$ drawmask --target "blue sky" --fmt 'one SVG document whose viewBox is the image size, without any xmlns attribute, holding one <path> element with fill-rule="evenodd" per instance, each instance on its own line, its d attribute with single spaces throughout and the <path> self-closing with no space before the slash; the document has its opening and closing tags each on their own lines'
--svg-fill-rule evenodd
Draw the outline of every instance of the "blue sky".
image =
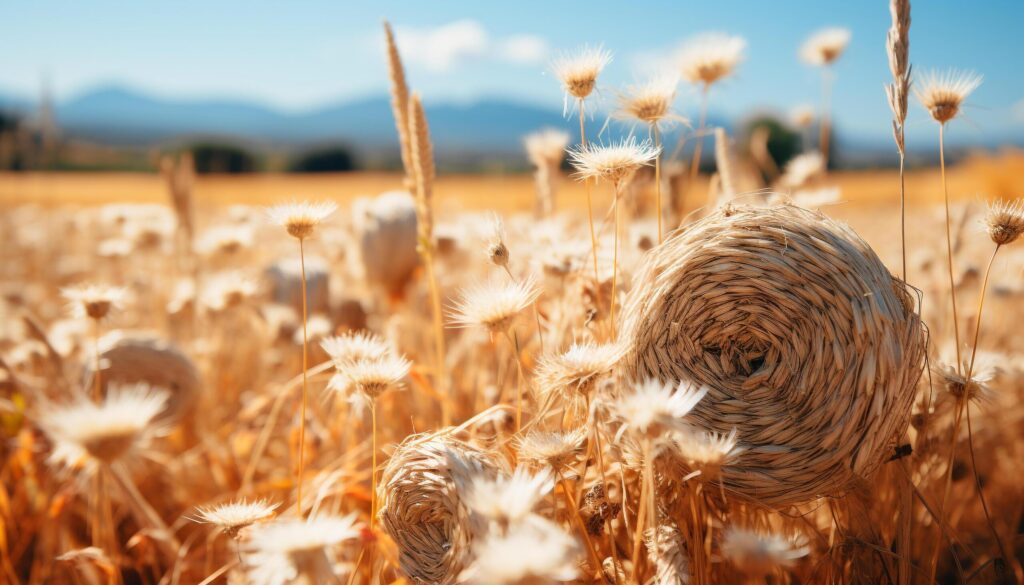
<svg viewBox="0 0 1024 585">
<path fill-rule="evenodd" d="M 889 18 L 886 0 L 732 0 L 625 3 L 608 1 L 570 2 L 523 0 L 515 2 L 394 1 L 370 2 L 296 0 L 289 2 L 223 1 L 128 2 L 101 1 L 75 2 L 3 0 L 0 34 L 0 91 L 35 95 L 45 74 L 60 100 L 102 84 L 119 83 L 165 97 L 239 98 L 297 111 L 387 90 L 379 20 L 388 16 L 404 41 L 409 77 L 428 101 L 468 101 L 492 95 L 560 108 L 560 92 L 546 65 L 552 56 L 585 43 L 602 43 L 616 55 L 602 79 L 606 97 L 619 85 L 643 79 L 642 66 L 654 56 L 668 54 L 693 34 L 711 30 L 738 34 L 748 39 L 748 55 L 737 76 L 715 89 L 713 110 L 732 117 L 765 107 L 786 111 L 802 103 L 814 104 L 820 94 L 819 72 L 798 62 L 796 51 L 808 34 L 824 26 L 846 26 L 854 32 L 851 46 L 837 65 L 835 113 L 839 130 L 853 136 L 873 138 L 888 136 L 889 115 L 881 86 L 890 79 L 883 45 Z M 1024 52 L 1018 39 L 1024 19 L 1022 0 L 916 0 L 914 4 L 910 57 L 916 70 L 953 67 L 976 70 L 986 77 L 953 136 L 963 142 L 980 142 L 987 136 L 1024 136 L 1024 79 L 1019 68 Z M 908 130 L 913 136 L 930 136 L 934 130 L 919 108 L 913 108 Z M 692 114 L 697 96 L 684 88 L 677 107 Z"/>
</svg>

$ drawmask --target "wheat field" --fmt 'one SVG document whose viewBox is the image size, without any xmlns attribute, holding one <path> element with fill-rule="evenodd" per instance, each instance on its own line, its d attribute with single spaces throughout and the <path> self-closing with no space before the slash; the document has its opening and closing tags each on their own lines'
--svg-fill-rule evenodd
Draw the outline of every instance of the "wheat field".
<svg viewBox="0 0 1024 585">
<path fill-rule="evenodd" d="M 556 128 L 525 141 L 534 175 L 448 175 L 436 173 L 429 119 L 407 80 L 392 30 L 384 23 L 390 83 L 404 173 L 197 175 L 187 153 L 164 158 L 160 173 L 0 173 L 0 476 L 0 583 L 456 584 L 1018 583 L 1024 580 L 1024 334 L 1019 325 L 1024 288 L 1024 153 L 969 154 L 954 165 L 900 170 L 828 170 L 830 119 L 827 98 L 816 115 L 817 146 L 778 170 L 704 119 L 710 87 L 734 72 L 746 47 L 739 38 L 712 34 L 695 40 L 675 76 L 624 89 L 618 112 L 641 128 L 622 141 L 601 141 L 585 109 L 611 54 L 583 47 L 550 65 L 569 105 L 566 127 L 583 129 L 579 145 Z M 909 1 L 894 0 L 888 42 L 895 151 L 903 158 L 902 129 L 908 107 L 923 107 L 935 122 L 937 142 L 981 79 L 967 75 L 912 78 L 908 62 Z M 680 82 L 704 88 L 705 104 L 679 154 L 660 141 Z M 805 44 L 801 58 L 826 71 L 850 42 L 846 29 L 824 29 Z M 714 153 L 715 172 L 700 173 L 701 148 Z"/>
</svg>

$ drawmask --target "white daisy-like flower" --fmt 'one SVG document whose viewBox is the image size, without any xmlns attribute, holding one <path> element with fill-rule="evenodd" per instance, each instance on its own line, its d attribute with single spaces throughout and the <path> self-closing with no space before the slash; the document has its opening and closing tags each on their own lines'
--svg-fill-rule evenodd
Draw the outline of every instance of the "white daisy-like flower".
<svg viewBox="0 0 1024 585">
<path fill-rule="evenodd" d="M 504 527 L 514 524 L 528 517 L 540 501 L 554 487 L 554 480 L 550 471 L 545 470 L 533 475 L 527 468 L 519 467 L 511 475 L 492 477 L 488 475 L 479 475 L 473 478 L 469 484 L 464 501 L 471 510 Z"/>
<path fill-rule="evenodd" d="M 826 169 L 825 160 L 819 151 L 813 151 L 800 154 L 794 157 L 786 164 L 783 175 L 780 179 L 780 184 L 794 189 L 802 187 L 814 179 L 818 178 L 824 174 Z"/>
<path fill-rule="evenodd" d="M 623 348 L 617 344 L 597 344 L 590 342 L 575 343 L 565 351 L 542 359 L 537 372 L 537 378 L 542 389 L 547 392 L 578 393 L 582 395 L 589 394 L 600 377 L 611 372 L 623 355 Z"/>
<path fill-rule="evenodd" d="M 778 567 L 790 567 L 799 559 L 808 555 L 810 551 L 804 538 L 797 536 L 792 537 L 758 532 L 738 527 L 730 527 L 725 530 L 721 547 L 722 555 L 743 572 L 752 575 L 761 575 L 769 573 Z"/>
<path fill-rule="evenodd" d="M 629 86 L 619 100 L 620 111 L 616 113 L 616 117 L 636 120 L 645 124 L 663 126 L 673 122 L 686 122 L 684 118 L 672 112 L 672 106 L 676 96 L 678 81 L 677 75 L 662 74 L 642 84 Z"/>
<path fill-rule="evenodd" d="M 389 389 L 400 388 L 411 368 L 411 363 L 403 357 L 391 355 L 385 355 L 378 357 L 352 361 L 339 365 L 338 372 L 330 381 L 328 385 L 330 389 L 345 393 L 354 390 L 359 392 L 369 399 L 374 400 Z"/>
<path fill-rule="evenodd" d="M 547 128 L 527 135 L 524 139 L 524 145 L 530 162 L 539 168 L 547 166 L 556 167 L 560 165 L 565 156 L 565 152 L 570 140 L 570 136 L 567 132 L 560 130 Z"/>
<path fill-rule="evenodd" d="M 743 450 L 738 444 L 738 430 L 734 428 L 727 434 L 706 431 L 678 433 L 673 439 L 678 453 L 690 466 L 703 472 L 708 480 L 711 476 L 717 474 L 718 469 Z"/>
<path fill-rule="evenodd" d="M 562 84 L 566 94 L 566 108 L 570 96 L 578 100 L 585 100 L 595 89 L 598 76 L 612 59 L 611 52 L 599 46 L 595 47 L 586 46 L 573 53 L 563 55 L 554 61 L 551 66 L 554 73 Z"/>
<path fill-rule="evenodd" d="M 251 247 L 254 242 L 254 234 L 251 226 L 243 225 L 223 225 L 210 228 L 200 237 L 197 248 L 202 254 L 234 254 Z"/>
<path fill-rule="evenodd" d="M 591 143 L 569 150 L 569 159 L 577 171 L 576 176 L 581 180 L 595 179 L 608 181 L 617 185 L 642 167 L 652 164 L 660 153 L 660 148 L 655 147 L 649 140 L 638 142 L 635 137 L 631 136 L 616 144 L 606 145 Z"/>
<path fill-rule="evenodd" d="M 578 577 L 578 561 L 582 551 L 578 542 L 557 525 L 534 515 L 529 520 L 513 527 L 503 534 L 493 534 L 479 543 L 474 561 L 459 577 L 460 582 L 481 585 L 545 585 L 571 581 Z"/>
<path fill-rule="evenodd" d="M 82 285 L 82 286 L 63 288 L 60 293 L 68 301 L 71 312 L 75 317 L 86 317 L 96 320 L 101 320 L 108 316 L 111 311 L 123 308 L 128 292 L 126 288 L 100 285 Z"/>
<path fill-rule="evenodd" d="M 237 270 L 231 270 L 218 273 L 205 282 L 202 290 L 203 304 L 214 311 L 218 311 L 238 306 L 251 298 L 257 293 L 259 285 L 257 280 Z"/>
<path fill-rule="evenodd" d="M 618 398 L 613 405 L 616 415 L 623 423 L 623 429 L 639 435 L 655 438 L 670 430 L 686 430 L 687 427 L 683 419 L 704 397 L 709 392 L 707 387 L 696 387 L 683 380 L 676 385 L 649 379 L 633 386 L 632 391 Z"/>
<path fill-rule="evenodd" d="M 321 340 L 320 345 L 336 365 L 343 365 L 353 361 L 364 360 L 382 357 L 392 353 L 393 349 L 391 344 L 371 332 L 348 332 L 338 336 L 328 337 Z"/>
<path fill-rule="evenodd" d="M 285 228 L 289 235 L 301 240 L 312 236 L 320 223 L 328 217 L 338 208 L 334 202 L 297 202 L 273 206 L 267 209 L 267 213 L 271 221 Z"/>
<path fill-rule="evenodd" d="M 100 464 L 110 464 L 124 459 L 134 451 L 144 446 L 160 429 L 154 425 L 154 419 L 164 410 L 169 396 L 167 392 L 153 389 L 147 384 L 139 384 L 111 387 L 102 402 L 98 404 L 84 397 L 66 405 L 52 405 L 44 409 L 38 423 L 54 443 L 51 462 L 69 468 L 78 468 L 86 472 L 92 471 Z"/>
<path fill-rule="evenodd" d="M 848 29 L 837 27 L 829 27 L 816 32 L 807 39 L 800 49 L 800 56 L 807 63 L 813 65 L 829 65 L 841 56 L 851 39 L 852 35 Z"/>
<path fill-rule="evenodd" d="M 506 279 L 492 280 L 486 283 L 472 286 L 461 291 L 460 299 L 452 308 L 451 313 L 452 323 L 457 326 L 484 326 L 493 333 L 505 333 L 520 313 L 531 305 L 541 293 L 533 275 L 517 282 L 510 282 Z"/>
<path fill-rule="evenodd" d="M 709 86 L 720 80 L 733 74 L 738 64 L 743 60 L 747 42 L 741 37 L 718 32 L 711 32 L 698 35 L 686 43 L 680 52 L 679 59 L 682 76 L 693 84 L 699 83 Z"/>
<path fill-rule="evenodd" d="M 233 538 L 237 538 L 242 529 L 263 520 L 270 518 L 279 505 L 262 499 L 252 501 L 240 500 L 197 509 L 197 517 L 193 520 L 203 523 L 212 524 L 221 529 L 224 533 Z"/>
<path fill-rule="evenodd" d="M 924 74 L 915 80 L 913 90 L 917 99 L 933 118 L 941 124 L 948 122 L 957 116 L 965 99 L 982 84 L 982 77 L 974 72 L 966 71 L 950 70 L 943 72 L 932 71 Z"/>
<path fill-rule="evenodd" d="M 576 462 L 581 450 L 583 441 L 586 436 L 586 429 L 581 427 L 572 431 L 565 432 L 531 431 L 524 437 L 518 440 L 518 453 L 521 460 L 533 463 L 539 466 L 547 466 L 557 473 L 562 473 L 571 465 Z"/>
<path fill-rule="evenodd" d="M 321 583 L 334 582 L 338 577 L 338 550 L 340 546 L 359 537 L 361 532 L 356 513 L 354 513 L 347 516 L 319 515 L 305 520 L 290 518 L 254 526 L 249 532 L 246 543 L 246 554 L 247 576 L 254 585 L 286 585 L 304 579 L 310 583 Z"/>
</svg>

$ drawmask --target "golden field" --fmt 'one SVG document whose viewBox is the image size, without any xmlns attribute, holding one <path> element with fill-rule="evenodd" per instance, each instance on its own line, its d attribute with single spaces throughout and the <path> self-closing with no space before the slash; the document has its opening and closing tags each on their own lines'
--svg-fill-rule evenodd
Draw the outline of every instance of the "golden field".
<svg viewBox="0 0 1024 585">
<path fill-rule="evenodd" d="M 754 128 L 741 155 L 724 128 L 705 128 L 709 88 L 743 63 L 746 40 L 726 34 L 699 36 L 679 56 L 679 73 L 626 89 L 617 114 L 647 125 L 652 139 L 573 145 L 563 130 L 536 131 L 524 141 L 534 175 L 438 175 L 426 108 L 407 83 L 394 32 L 383 23 L 402 174 L 196 176 L 200 158 L 187 149 L 160 160 L 160 174 L 0 173 L 0 583 L 99 585 L 458 585 L 1007 584 L 1024 582 L 1024 313 L 1024 152 L 967 155 L 948 168 L 913 168 L 905 173 L 906 207 L 900 201 L 902 173 L 893 170 L 829 171 L 831 66 L 850 42 L 851 30 L 826 27 L 810 37 L 799 53 L 825 80 L 822 107 L 787 123 L 818 140 L 779 169 L 773 157 L 770 126 Z M 887 50 L 894 83 L 887 87 L 900 156 L 910 88 L 908 57 L 909 1 L 892 0 Z M 584 106 L 612 54 L 601 47 L 582 47 L 550 67 L 586 128 Z M 919 100 L 943 133 L 982 78 L 962 72 L 921 79 Z M 681 79 L 705 91 L 698 126 L 684 131 L 684 161 L 663 151 L 659 124 L 677 119 L 672 109 Z M 714 149 L 714 172 L 701 175 L 701 148 Z"/>
</svg>

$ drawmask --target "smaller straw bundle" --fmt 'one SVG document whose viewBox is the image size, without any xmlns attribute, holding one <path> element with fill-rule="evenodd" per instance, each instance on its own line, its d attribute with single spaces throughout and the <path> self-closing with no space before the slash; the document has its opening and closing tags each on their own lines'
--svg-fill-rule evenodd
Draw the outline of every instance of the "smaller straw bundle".
<svg viewBox="0 0 1024 585">
<path fill-rule="evenodd" d="M 101 344 L 102 383 L 105 387 L 109 385 L 126 386 L 141 383 L 166 390 L 169 394 L 166 405 L 159 418 L 168 421 L 176 420 L 191 409 L 199 397 L 201 386 L 200 374 L 192 360 L 173 344 L 154 335 L 139 333 L 128 335 L 108 335 Z M 91 362 L 85 372 L 85 380 L 91 380 L 94 373 Z"/>
<path fill-rule="evenodd" d="M 379 518 L 384 529 L 400 548 L 400 569 L 413 583 L 454 584 L 469 559 L 472 541 L 484 531 L 480 518 L 474 517 L 460 498 L 460 492 L 475 475 L 497 474 L 505 469 L 504 464 L 494 455 L 443 434 L 410 436 L 393 454 L 383 472 L 380 487 L 380 505 Z"/>
</svg>

